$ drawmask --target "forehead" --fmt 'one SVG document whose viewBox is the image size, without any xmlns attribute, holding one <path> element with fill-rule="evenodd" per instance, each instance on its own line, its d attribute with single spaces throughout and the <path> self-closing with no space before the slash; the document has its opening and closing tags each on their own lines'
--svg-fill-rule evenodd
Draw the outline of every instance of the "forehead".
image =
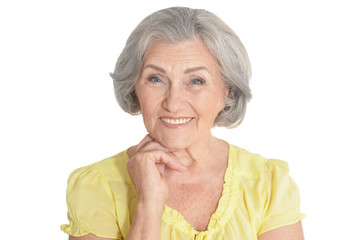
<svg viewBox="0 0 361 240">
<path fill-rule="evenodd" d="M 151 44 L 146 54 L 144 59 L 144 63 L 150 63 L 169 62 L 174 62 L 184 64 L 203 64 L 212 67 L 216 66 L 216 60 L 210 52 L 207 47 L 202 40 L 196 39 L 194 40 L 186 40 L 176 43 L 171 43 L 162 41 L 158 41 Z"/>
</svg>

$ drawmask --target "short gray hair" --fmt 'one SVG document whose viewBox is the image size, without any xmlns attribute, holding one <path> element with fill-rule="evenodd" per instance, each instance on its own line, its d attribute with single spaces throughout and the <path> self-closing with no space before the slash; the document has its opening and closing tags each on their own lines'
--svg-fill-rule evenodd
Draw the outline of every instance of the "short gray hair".
<svg viewBox="0 0 361 240">
<path fill-rule="evenodd" d="M 163 41 L 174 43 L 189 39 L 201 39 L 218 62 L 219 66 L 219 70 L 225 84 L 228 88 L 229 92 L 224 109 L 217 116 L 214 123 L 215 126 L 224 126 L 230 128 L 238 126 L 243 120 L 248 102 L 252 96 L 249 86 L 249 82 L 251 75 L 251 67 L 247 53 L 243 45 L 238 37 L 228 25 L 215 15 L 203 9 L 194 9 L 183 7 L 172 7 L 155 12 L 144 19 L 133 31 L 129 37 L 124 48 L 117 61 L 114 73 L 109 73 L 113 79 L 116 98 L 119 104 L 124 111 L 134 115 L 140 113 L 140 107 L 135 88 L 135 84 L 140 75 L 143 64 L 144 57 L 149 46 L 156 41 Z"/>
</svg>

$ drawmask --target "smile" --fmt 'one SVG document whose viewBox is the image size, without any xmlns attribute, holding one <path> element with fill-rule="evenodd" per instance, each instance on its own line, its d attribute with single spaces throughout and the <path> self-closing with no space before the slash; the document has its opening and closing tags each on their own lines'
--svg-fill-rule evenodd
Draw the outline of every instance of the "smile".
<svg viewBox="0 0 361 240">
<path fill-rule="evenodd" d="M 184 124 L 190 121 L 191 120 L 192 120 L 191 116 L 190 118 L 175 118 L 177 119 L 171 118 L 161 117 L 161 120 L 169 124 L 177 125 L 180 124 Z"/>
</svg>

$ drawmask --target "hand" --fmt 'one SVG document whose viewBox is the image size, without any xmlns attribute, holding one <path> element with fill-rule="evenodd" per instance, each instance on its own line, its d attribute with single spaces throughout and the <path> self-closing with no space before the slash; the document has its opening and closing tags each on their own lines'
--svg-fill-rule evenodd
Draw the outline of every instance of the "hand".
<svg viewBox="0 0 361 240">
<path fill-rule="evenodd" d="M 139 196 L 139 202 L 148 205 L 158 206 L 159 211 L 163 211 L 164 205 L 168 197 L 168 187 L 164 177 L 164 173 L 165 167 L 180 171 L 184 171 L 185 167 L 179 163 L 169 151 L 157 142 L 147 135 L 140 143 L 128 151 L 130 159 L 128 162 L 127 166 L 129 174 L 135 186 Z"/>
</svg>

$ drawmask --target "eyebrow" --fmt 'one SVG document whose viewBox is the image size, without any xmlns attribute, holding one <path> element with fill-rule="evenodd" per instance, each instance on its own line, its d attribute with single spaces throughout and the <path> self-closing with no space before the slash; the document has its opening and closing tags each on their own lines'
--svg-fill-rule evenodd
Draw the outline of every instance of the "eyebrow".
<svg viewBox="0 0 361 240">
<path fill-rule="evenodd" d="M 165 72 L 167 71 L 162 68 L 152 64 L 148 64 L 146 65 L 145 65 L 144 69 L 148 68 L 152 68 L 164 74 L 167 73 Z"/>
<path fill-rule="evenodd" d="M 195 67 L 189 68 L 184 71 L 185 74 L 196 71 L 205 70 L 208 72 L 209 72 L 207 68 L 203 66 L 199 66 Z M 144 69 L 148 68 L 152 68 L 164 74 L 166 73 L 166 70 L 160 67 L 153 64 L 149 64 L 145 65 Z"/>
<path fill-rule="evenodd" d="M 205 70 L 208 72 L 209 72 L 207 68 L 203 66 L 199 66 L 197 67 L 189 68 L 184 71 L 184 73 L 188 73 L 196 71 Z"/>
</svg>

